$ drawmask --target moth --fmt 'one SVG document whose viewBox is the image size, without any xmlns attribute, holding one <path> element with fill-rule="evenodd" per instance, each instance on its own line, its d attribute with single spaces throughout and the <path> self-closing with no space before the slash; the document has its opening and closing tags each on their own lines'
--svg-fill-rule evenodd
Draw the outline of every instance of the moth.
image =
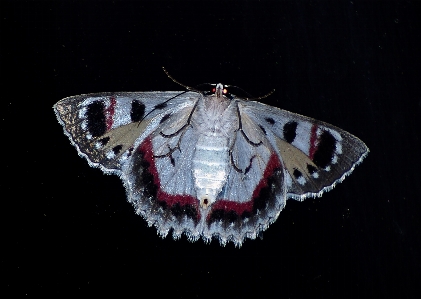
<svg viewBox="0 0 421 299">
<path fill-rule="evenodd" d="M 231 241 L 239 248 L 246 238 L 254 239 L 277 219 L 288 198 L 301 201 L 307 198 L 319 197 L 344 180 L 367 155 L 369 150 L 361 140 L 347 132 L 330 124 L 264 104 L 247 98 L 242 98 L 230 93 L 227 84 L 210 84 L 210 90 L 203 91 L 185 86 L 186 91 L 166 91 L 98 93 L 68 97 L 55 104 L 53 108 L 59 122 L 80 156 L 86 158 L 90 166 L 100 168 L 105 174 L 114 174 L 120 177 L 125 187 L 128 200 L 149 225 L 156 227 L 160 236 L 164 237 L 171 232 L 174 239 L 179 239 L 184 232 L 190 242 L 201 238 L 207 243 L 216 237 L 222 246 Z"/>
</svg>

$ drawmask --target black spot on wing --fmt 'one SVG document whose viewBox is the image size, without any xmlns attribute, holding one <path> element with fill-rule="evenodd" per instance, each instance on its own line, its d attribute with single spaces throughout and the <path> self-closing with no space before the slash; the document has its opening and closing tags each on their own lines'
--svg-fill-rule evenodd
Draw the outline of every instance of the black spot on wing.
<svg viewBox="0 0 421 299">
<path fill-rule="evenodd" d="M 298 179 L 303 176 L 301 172 L 297 169 L 294 169 L 293 174 L 293 176 L 297 179 Z"/>
<path fill-rule="evenodd" d="M 128 149 L 128 153 L 127 156 L 130 157 L 131 156 L 134 149 L 135 148 L 131 147 Z"/>
<path fill-rule="evenodd" d="M 118 145 L 112 148 L 112 149 L 115 155 L 118 155 L 120 152 L 123 146 L 122 145 Z"/>
<path fill-rule="evenodd" d="M 189 204 L 182 205 L 178 202 L 169 207 L 167 203 L 163 204 L 160 203 L 163 201 L 159 201 L 159 204 L 164 208 L 162 209 L 167 210 L 180 221 L 182 221 L 185 215 L 186 216 L 194 220 L 197 220 L 198 215 L 196 210 L 195 207 Z"/>
<path fill-rule="evenodd" d="M 229 225 L 229 224 L 238 222 L 240 220 L 240 216 L 234 211 L 232 210 L 216 209 L 212 211 L 208 220 L 208 224 L 212 223 L 213 222 L 217 222 L 222 221 L 225 225 Z"/>
<path fill-rule="evenodd" d="M 106 117 L 104 112 L 105 108 L 105 103 L 100 100 L 90 103 L 87 107 L 86 117 L 87 121 L 87 128 L 90 133 L 93 137 L 98 137 L 103 135 L 106 131 L 107 126 L 106 125 Z"/>
<path fill-rule="evenodd" d="M 310 174 L 315 174 L 313 173 L 317 172 L 317 168 L 312 165 L 308 164 L 307 165 L 307 169 Z"/>
<path fill-rule="evenodd" d="M 333 158 L 336 146 L 336 142 L 337 142 L 333 135 L 330 132 L 326 131 L 322 131 L 324 132 L 320 135 L 319 142 L 318 146 L 315 152 L 313 157 L 313 161 L 318 167 L 322 168 L 326 168 L 331 162 Z"/>
<path fill-rule="evenodd" d="M 167 209 L 167 202 L 163 201 L 157 201 L 158 205 L 162 207 L 162 209 L 165 209 L 163 210 Z"/>
<path fill-rule="evenodd" d="M 158 110 L 165 108 L 167 105 L 167 103 L 163 102 L 165 103 L 161 103 L 155 106 L 154 109 L 160 109 Z"/>
<path fill-rule="evenodd" d="M 139 100 L 133 100 L 131 104 L 131 109 L 130 113 L 131 121 L 134 122 L 139 122 L 143 119 L 145 112 L 145 105 Z"/>
<path fill-rule="evenodd" d="M 234 211 L 230 210 L 232 211 L 227 211 L 225 217 L 226 215 L 226 219 L 229 223 L 233 223 L 236 222 L 239 218 L 238 214 Z"/>
<path fill-rule="evenodd" d="M 170 209 L 172 213 L 175 217 L 181 217 L 183 214 L 183 209 L 180 204 L 181 203 L 177 203 L 173 205 L 172 205 Z"/>
<path fill-rule="evenodd" d="M 275 124 L 275 120 L 273 118 L 267 117 L 269 118 L 265 118 L 265 119 L 268 123 L 272 125 Z"/>
<path fill-rule="evenodd" d="M 215 209 L 217 210 L 213 210 L 209 218 L 208 223 L 217 222 L 223 220 L 225 215 L 225 211 L 222 209 Z"/>
<path fill-rule="evenodd" d="M 288 143 L 292 143 L 295 139 L 296 137 L 296 131 L 298 123 L 294 121 L 289 121 L 291 122 L 286 123 L 283 128 L 283 134 L 284 138 Z"/>
<path fill-rule="evenodd" d="M 190 205 L 184 205 L 183 207 L 183 211 L 185 215 L 188 215 L 186 216 L 195 220 L 199 217 L 198 216 L 197 210 L 194 206 Z"/>
<path fill-rule="evenodd" d="M 275 200 L 277 193 L 281 191 L 282 185 L 282 173 L 281 169 L 275 169 L 273 173 L 267 180 L 267 185 L 261 189 L 257 197 L 253 201 L 253 214 L 256 215 L 259 211 L 261 212 L 268 208 L 268 206 L 271 206 Z"/>
<path fill-rule="evenodd" d="M 250 218 L 252 215 L 253 214 L 249 211 L 244 211 L 241 215 L 241 219 L 243 219 L 243 220 L 247 218 Z"/>
<path fill-rule="evenodd" d="M 152 174 L 148 171 L 150 164 L 144 157 L 144 153 L 137 150 L 133 152 L 133 160 L 132 173 L 138 174 L 134 177 L 135 179 L 134 188 L 138 191 L 143 193 L 143 198 L 149 199 L 156 198 L 157 193 L 158 189 L 157 185 L 154 182 L 154 178 Z"/>
<path fill-rule="evenodd" d="M 107 137 L 99 139 L 100 144 L 103 146 L 104 146 L 109 142 L 110 138 L 110 137 L 107 136 Z"/>
</svg>

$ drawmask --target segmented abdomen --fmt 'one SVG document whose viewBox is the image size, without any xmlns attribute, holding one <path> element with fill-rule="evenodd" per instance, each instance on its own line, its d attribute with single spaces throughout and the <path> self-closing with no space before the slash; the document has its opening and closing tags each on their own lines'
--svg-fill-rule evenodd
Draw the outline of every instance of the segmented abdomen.
<svg viewBox="0 0 421 299">
<path fill-rule="evenodd" d="M 217 195 L 221 190 L 227 178 L 229 169 L 228 139 L 224 137 L 209 136 L 201 135 L 198 140 L 193 158 L 193 175 L 198 198 L 202 207 L 206 207 L 216 200 Z"/>
</svg>

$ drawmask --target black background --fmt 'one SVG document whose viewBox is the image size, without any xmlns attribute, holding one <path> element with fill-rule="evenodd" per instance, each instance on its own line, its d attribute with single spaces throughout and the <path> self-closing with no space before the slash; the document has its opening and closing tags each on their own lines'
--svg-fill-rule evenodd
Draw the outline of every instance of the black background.
<svg viewBox="0 0 421 299">
<path fill-rule="evenodd" d="M 214 295 L 219 297 L 342 298 L 416 298 L 420 293 L 421 193 L 420 132 L 421 126 L 420 1 L 356 1 L 229 1 L 217 2 L 143 1 L 129 2 L 63 1 L 45 2 L 1 1 L 1 81 L 2 87 L 0 129 L 2 155 L 1 206 L 1 292 L 18 295 L 117 294 L 121 296 L 182 298 Z M 106 176 L 79 157 L 56 120 L 51 106 L 64 97 L 85 93 L 113 91 L 181 90 L 161 70 L 162 65 L 179 81 L 190 86 L 205 82 L 237 85 L 258 97 L 276 88 L 276 93 L 262 102 L 331 123 L 356 135 L 366 143 L 372 152 L 348 179 L 321 198 L 297 202 L 290 200 L 278 219 L 264 234 L 263 240 L 247 240 L 239 250 L 231 243 L 224 248 L 216 240 L 206 246 L 202 240 L 190 244 L 185 237 L 175 242 L 170 236 L 162 240 L 126 201 L 123 185 L 116 176 Z"/>
</svg>

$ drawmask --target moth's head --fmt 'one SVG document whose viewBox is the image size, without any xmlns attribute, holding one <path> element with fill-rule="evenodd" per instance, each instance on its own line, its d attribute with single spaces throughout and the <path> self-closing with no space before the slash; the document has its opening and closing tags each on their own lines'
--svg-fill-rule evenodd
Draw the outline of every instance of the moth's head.
<svg viewBox="0 0 421 299">
<path fill-rule="evenodd" d="M 233 100 L 234 96 L 229 92 L 228 85 L 224 85 L 220 83 L 216 84 L 211 84 L 205 83 L 207 84 L 202 84 L 201 83 L 200 88 L 205 96 L 209 96 L 213 95 L 219 98 L 225 97 L 231 100 L 232 98 Z"/>
<path fill-rule="evenodd" d="M 228 95 L 228 91 L 227 87 L 220 83 L 219 83 L 214 87 L 212 88 L 212 92 L 214 93 L 216 97 L 221 98 L 222 96 L 226 96 Z"/>
<path fill-rule="evenodd" d="M 247 99 L 254 98 L 249 93 L 240 88 L 236 86 L 230 85 L 226 85 L 219 83 L 217 84 L 206 83 L 198 85 L 195 89 L 201 92 L 206 96 L 214 96 L 221 99 L 223 97 L 229 100 L 233 100 L 234 98 Z"/>
</svg>

